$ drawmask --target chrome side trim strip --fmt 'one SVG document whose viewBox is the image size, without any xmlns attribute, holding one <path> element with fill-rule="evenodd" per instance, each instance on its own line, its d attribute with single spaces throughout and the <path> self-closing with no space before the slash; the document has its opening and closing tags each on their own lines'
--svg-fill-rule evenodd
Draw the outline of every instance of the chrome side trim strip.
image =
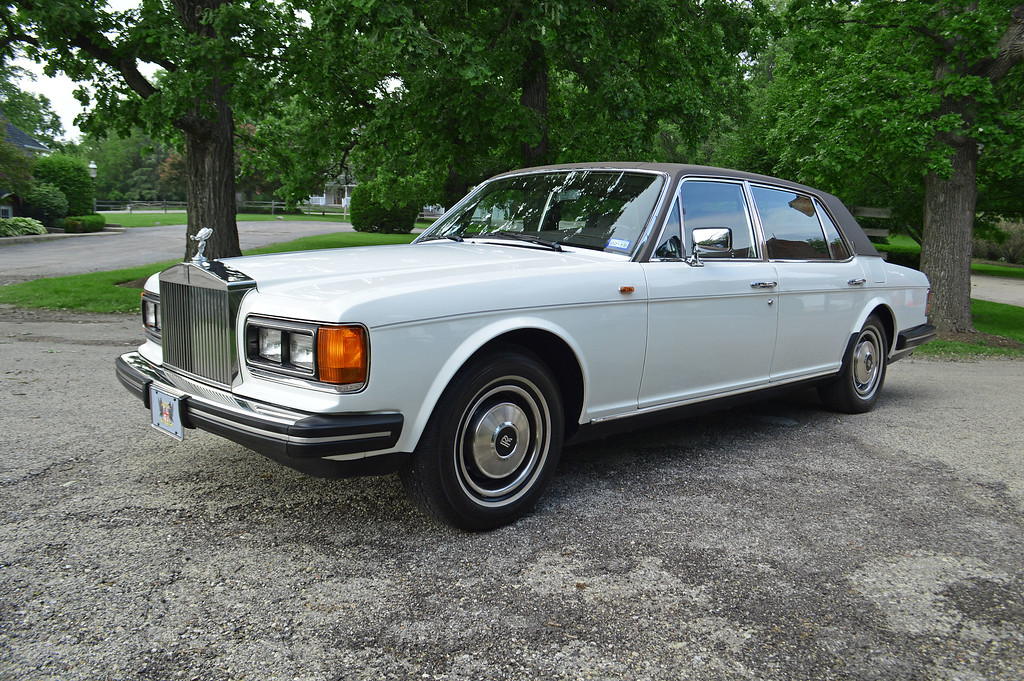
<svg viewBox="0 0 1024 681">
<path fill-rule="evenodd" d="M 830 370 L 791 378 L 780 381 L 770 381 L 747 388 L 719 393 L 706 394 L 695 397 L 654 406 L 639 408 L 634 411 L 591 419 L 589 424 L 599 424 L 658 412 L 686 406 L 711 400 L 726 398 L 758 391 L 762 389 L 779 387 L 791 383 L 797 383 L 835 375 L 836 371 Z"/>
</svg>

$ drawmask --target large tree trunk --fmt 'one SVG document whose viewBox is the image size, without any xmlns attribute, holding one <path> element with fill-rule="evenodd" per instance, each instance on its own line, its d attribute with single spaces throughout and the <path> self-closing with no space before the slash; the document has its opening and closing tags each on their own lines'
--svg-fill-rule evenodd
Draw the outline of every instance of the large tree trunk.
<svg viewBox="0 0 1024 681">
<path fill-rule="evenodd" d="M 215 117 L 202 116 L 197 113 L 180 122 L 179 127 L 184 131 L 186 142 L 186 160 L 187 178 L 186 193 L 188 220 L 185 260 L 195 255 L 199 243 L 190 238 L 205 227 L 213 228 L 213 235 L 207 240 L 204 255 L 211 259 L 241 255 L 237 233 L 234 167 L 234 129 L 233 114 L 223 97 L 222 87 L 216 80 L 211 88 L 209 101 L 216 103 Z"/>
<path fill-rule="evenodd" d="M 190 238 L 202 229 L 208 227 L 214 231 L 206 242 L 204 256 L 210 259 L 241 255 L 237 233 L 234 166 L 234 149 L 235 137 L 233 113 L 226 98 L 230 83 L 222 78 L 224 71 L 221 64 L 214 62 L 212 79 L 189 114 L 175 121 L 175 125 L 184 133 L 186 145 L 186 168 L 187 172 L 186 195 L 188 220 L 185 259 L 190 259 L 197 251 L 199 243 Z M 211 39 L 215 37 L 212 23 L 204 23 L 206 11 L 220 8 L 233 0 L 171 0 L 182 23 L 189 33 Z"/>
<path fill-rule="evenodd" d="M 531 41 L 524 66 L 520 104 L 533 112 L 538 129 L 539 138 L 535 140 L 522 140 L 521 145 L 521 154 L 524 167 L 547 163 L 549 153 L 548 120 L 548 66 L 543 44 L 538 41 Z"/>
<path fill-rule="evenodd" d="M 952 161 L 953 169 L 951 177 L 946 180 L 934 173 L 928 173 L 925 178 L 924 230 L 920 266 L 930 279 L 932 290 L 930 319 L 937 328 L 944 331 L 965 332 L 973 331 L 970 297 L 971 285 L 970 281 L 974 223 L 977 198 L 977 171 L 978 155 L 977 144 L 972 138 L 958 140 Z"/>
</svg>

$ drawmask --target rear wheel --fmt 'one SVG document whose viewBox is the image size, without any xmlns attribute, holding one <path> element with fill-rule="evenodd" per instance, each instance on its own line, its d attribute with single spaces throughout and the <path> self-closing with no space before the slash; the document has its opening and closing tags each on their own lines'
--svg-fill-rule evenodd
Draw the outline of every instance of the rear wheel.
<svg viewBox="0 0 1024 681">
<path fill-rule="evenodd" d="M 888 342 L 884 328 L 880 320 L 876 315 L 872 315 L 867 320 L 844 360 L 844 368 L 838 376 L 827 383 L 820 385 L 818 391 L 823 402 L 829 409 L 849 413 L 863 413 L 872 409 L 883 386 L 887 365 Z"/>
<path fill-rule="evenodd" d="M 470 362 L 453 380 L 439 402 L 408 467 L 400 475 L 406 491 L 423 511 L 440 521 L 463 529 L 484 530 L 510 523 L 530 510 L 549 482 L 559 459 L 564 429 L 560 393 L 549 371 L 536 356 L 521 350 L 503 350 Z"/>
</svg>

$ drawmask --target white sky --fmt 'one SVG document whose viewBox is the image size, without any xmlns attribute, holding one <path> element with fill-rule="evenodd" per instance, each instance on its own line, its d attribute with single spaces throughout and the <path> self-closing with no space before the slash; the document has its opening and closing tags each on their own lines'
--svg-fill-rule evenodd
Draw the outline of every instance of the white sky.
<svg viewBox="0 0 1024 681">
<path fill-rule="evenodd" d="M 69 140 L 80 137 L 80 131 L 74 124 L 75 117 L 84 111 L 72 93 L 79 86 L 61 73 L 51 79 L 42 74 L 43 65 L 25 59 L 17 59 L 14 64 L 36 75 L 36 80 L 23 79 L 18 83 L 23 91 L 41 94 L 49 98 L 52 110 L 60 117 L 65 131 L 64 139 Z M 111 10 L 120 11 L 136 7 L 140 4 L 140 0 L 107 0 L 106 4 Z M 143 73 L 150 75 L 155 69 L 147 69 L 144 63 Z"/>
</svg>

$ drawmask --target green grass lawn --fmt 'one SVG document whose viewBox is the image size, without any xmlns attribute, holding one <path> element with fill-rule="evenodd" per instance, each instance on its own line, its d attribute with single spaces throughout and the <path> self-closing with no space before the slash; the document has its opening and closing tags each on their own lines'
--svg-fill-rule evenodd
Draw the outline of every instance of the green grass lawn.
<svg viewBox="0 0 1024 681">
<path fill-rule="evenodd" d="M 178 262 L 174 260 L 118 270 L 42 279 L 0 287 L 0 302 L 26 308 L 67 309 L 101 313 L 114 312 L 133 312 L 139 308 L 140 289 L 118 285 L 145 278 Z M 244 251 L 247 255 L 348 247 L 408 243 L 417 235 L 411 234 L 396 235 L 346 232 L 305 237 L 292 241 Z"/>
</svg>

